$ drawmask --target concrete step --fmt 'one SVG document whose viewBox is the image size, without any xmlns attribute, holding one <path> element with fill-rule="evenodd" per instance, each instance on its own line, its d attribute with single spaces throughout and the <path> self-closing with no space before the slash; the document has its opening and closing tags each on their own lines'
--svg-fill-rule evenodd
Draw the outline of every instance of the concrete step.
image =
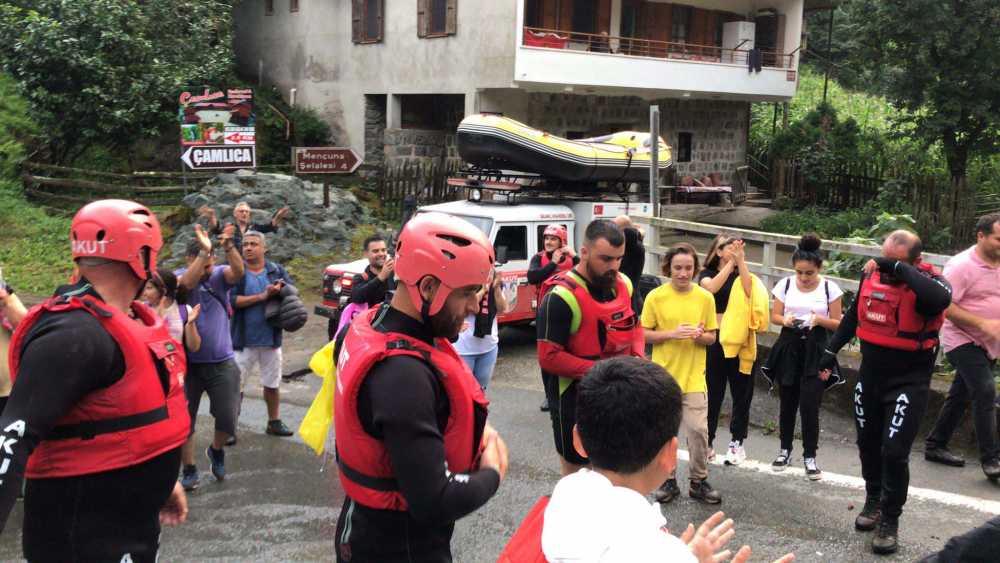
<svg viewBox="0 0 1000 563">
<path fill-rule="evenodd" d="M 741 204 L 741 206 L 763 208 L 771 208 L 772 200 L 768 199 L 749 199 L 749 198 Z"/>
</svg>

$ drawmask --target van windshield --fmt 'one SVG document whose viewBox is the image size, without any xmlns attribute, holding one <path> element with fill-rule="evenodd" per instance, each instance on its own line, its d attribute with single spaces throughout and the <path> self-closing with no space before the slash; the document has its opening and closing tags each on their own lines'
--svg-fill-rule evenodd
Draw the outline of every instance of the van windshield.
<svg viewBox="0 0 1000 563">
<path fill-rule="evenodd" d="M 469 222 L 483 232 L 489 238 L 494 221 L 492 218 L 458 215 L 456 216 Z"/>
</svg>

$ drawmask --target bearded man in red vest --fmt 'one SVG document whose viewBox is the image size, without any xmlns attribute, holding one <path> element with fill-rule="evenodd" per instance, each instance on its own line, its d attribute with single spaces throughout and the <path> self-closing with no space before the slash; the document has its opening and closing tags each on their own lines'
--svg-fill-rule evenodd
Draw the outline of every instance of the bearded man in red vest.
<svg viewBox="0 0 1000 563">
<path fill-rule="evenodd" d="M 334 420 L 340 480 L 347 495 L 336 527 L 337 562 L 452 561 L 450 542 L 456 521 L 483 506 L 495 494 L 507 471 L 507 449 L 495 430 L 487 424 L 487 402 L 471 371 L 448 341 L 457 336 L 467 315 L 478 312 L 482 290 L 491 277 L 495 259 L 493 246 L 485 235 L 466 220 L 440 213 L 419 213 L 400 232 L 396 247 L 395 274 L 406 289 L 398 289 L 390 302 L 357 316 L 338 338 L 335 352 L 338 362 Z"/>
<path fill-rule="evenodd" d="M 173 340 L 156 312 L 135 301 L 156 268 L 156 258 L 162 244 L 159 222 L 146 206 L 123 200 L 103 200 L 86 205 L 76 214 L 71 227 L 72 254 L 79 274 L 74 284 L 58 288 L 53 298 L 30 310 L 15 332 L 10 348 L 10 372 L 15 385 L 0 421 L 0 523 L 5 523 L 26 475 L 23 550 L 28 562 L 104 561 L 154 563 L 158 558 L 160 522 L 175 526 L 183 522 L 187 511 L 184 493 L 177 480 L 181 444 L 186 440 L 190 422 L 183 389 L 186 362 L 182 344 Z"/>
</svg>

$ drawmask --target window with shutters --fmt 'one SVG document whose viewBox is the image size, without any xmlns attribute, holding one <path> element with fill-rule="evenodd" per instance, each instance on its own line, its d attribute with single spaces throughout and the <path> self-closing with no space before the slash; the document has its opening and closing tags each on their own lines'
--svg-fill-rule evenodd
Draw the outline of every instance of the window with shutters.
<svg viewBox="0 0 1000 563">
<path fill-rule="evenodd" d="M 446 33 L 447 9 L 447 0 L 430 0 L 429 35 L 442 35 Z"/>
<path fill-rule="evenodd" d="M 274 0 L 264 0 L 264 6 L 265 16 L 274 16 Z"/>
<path fill-rule="evenodd" d="M 289 11 L 292 12 L 298 12 L 299 10 L 299 0 L 289 0 Z"/>
<path fill-rule="evenodd" d="M 369 43 L 381 41 L 383 29 L 383 0 L 352 0 L 352 41 L 356 43 Z"/>
<path fill-rule="evenodd" d="M 679 132 L 677 151 L 677 162 L 690 162 L 691 160 L 692 147 L 693 143 L 693 134 L 689 132 Z"/>
<path fill-rule="evenodd" d="M 441 37 L 455 34 L 457 30 L 457 0 L 417 0 L 418 24 L 418 37 Z"/>
<path fill-rule="evenodd" d="M 675 6 L 672 19 L 673 23 L 672 36 L 673 42 L 683 44 L 688 42 L 692 8 L 685 6 Z"/>
</svg>

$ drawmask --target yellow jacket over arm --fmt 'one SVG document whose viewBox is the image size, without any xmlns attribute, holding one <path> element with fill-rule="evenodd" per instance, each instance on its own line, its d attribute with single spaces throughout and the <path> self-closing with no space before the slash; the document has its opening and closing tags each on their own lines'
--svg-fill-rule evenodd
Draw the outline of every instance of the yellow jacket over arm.
<svg viewBox="0 0 1000 563">
<path fill-rule="evenodd" d="M 733 285 L 727 308 L 720 327 L 719 339 L 726 358 L 740 357 L 740 373 L 750 374 L 757 354 L 756 333 L 765 332 L 769 329 L 770 320 L 768 292 L 760 279 L 752 274 L 751 296 L 747 298 L 742 284 L 738 279 Z"/>
</svg>

